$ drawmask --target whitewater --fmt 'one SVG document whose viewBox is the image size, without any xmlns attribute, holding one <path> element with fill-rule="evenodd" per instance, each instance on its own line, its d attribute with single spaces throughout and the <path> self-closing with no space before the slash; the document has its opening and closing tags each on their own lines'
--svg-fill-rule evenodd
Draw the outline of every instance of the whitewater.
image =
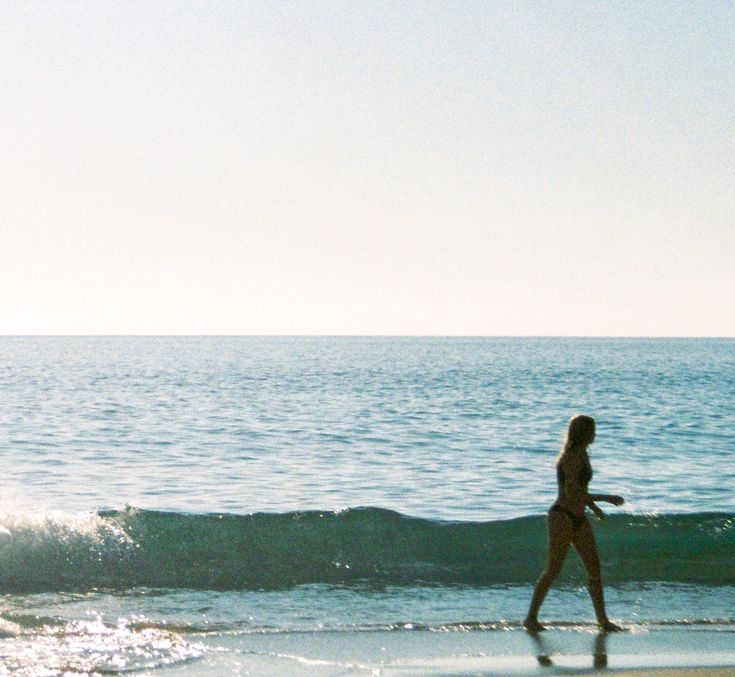
<svg viewBox="0 0 735 677">
<path fill-rule="evenodd" d="M 593 490 L 624 494 L 628 503 L 593 525 L 600 548 L 610 616 L 642 633 L 672 634 L 671 647 L 684 646 L 695 630 L 733 643 L 735 520 L 732 401 L 735 394 L 735 341 L 728 339 L 157 337 L 5 337 L 0 339 L 0 435 L 3 463 L 0 479 L 0 674 L 55 675 L 67 672 L 175 674 L 447 674 L 444 662 L 418 669 L 419 659 L 503 654 L 527 639 L 519 626 L 545 556 L 544 515 L 556 493 L 554 463 L 568 418 L 579 411 L 596 416 L 599 434 L 591 450 Z M 572 553 L 543 610 L 553 627 L 592 632 L 594 619 L 577 557 Z"/>
</svg>

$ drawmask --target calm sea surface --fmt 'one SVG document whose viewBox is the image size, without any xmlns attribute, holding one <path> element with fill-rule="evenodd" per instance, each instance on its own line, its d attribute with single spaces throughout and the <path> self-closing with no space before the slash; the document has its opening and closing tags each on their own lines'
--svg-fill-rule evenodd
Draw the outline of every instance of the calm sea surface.
<svg viewBox="0 0 735 677">
<path fill-rule="evenodd" d="M 0 674 L 62 674 L 64 667 L 79 671 L 151 670 L 178 665 L 206 674 L 218 660 L 230 671 L 277 674 L 281 668 L 257 663 L 278 653 L 262 637 L 294 632 L 351 631 L 417 622 L 436 629 L 460 622 L 514 624 L 523 616 L 533 580 L 543 564 L 543 514 L 555 496 L 554 462 L 569 416 L 583 411 L 598 419 L 597 440 L 592 447 L 593 489 L 623 494 L 628 502 L 598 527 L 612 616 L 629 623 L 652 624 L 712 620 L 731 625 L 735 581 L 728 573 L 735 529 L 735 339 L 725 339 L 61 337 L 0 337 Z M 568 581 L 552 594 L 543 612 L 552 618 L 590 621 L 593 617 L 579 570 L 571 568 Z M 648 559 L 651 548 L 660 548 L 660 565 Z M 693 552 L 709 552 L 706 567 Z M 614 565 L 623 543 L 631 549 Z"/>
<path fill-rule="evenodd" d="M 598 438 L 592 450 L 596 484 L 627 495 L 629 511 L 735 510 L 733 449 L 735 385 L 735 342 L 727 340 L 275 338 L 5 338 L 0 340 L 0 430 L 4 468 L 0 490 L 14 504 L 74 511 L 133 506 L 170 510 L 251 512 L 379 506 L 416 516 L 486 520 L 543 512 L 555 493 L 553 465 L 568 418 L 575 412 L 588 412 L 598 420 Z"/>
</svg>

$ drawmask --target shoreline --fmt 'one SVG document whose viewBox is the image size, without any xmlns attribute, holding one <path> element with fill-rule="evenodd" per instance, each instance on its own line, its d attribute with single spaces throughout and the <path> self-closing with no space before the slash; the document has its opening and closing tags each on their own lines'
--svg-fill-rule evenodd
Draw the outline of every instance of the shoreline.
<svg viewBox="0 0 735 677">
<path fill-rule="evenodd" d="M 372 676 L 389 677 L 511 677 L 515 676 L 588 677 L 610 674 L 615 677 L 735 677 L 735 633 L 731 624 L 713 627 L 650 629 L 638 627 L 626 632 L 607 635 L 586 630 L 554 629 L 535 637 L 518 630 L 455 632 L 397 631 L 250 633 L 213 639 L 202 658 L 181 668 L 169 668 L 166 673 L 176 677 L 212 674 L 256 674 L 262 677 L 279 677 L 284 674 L 300 677 Z"/>
</svg>

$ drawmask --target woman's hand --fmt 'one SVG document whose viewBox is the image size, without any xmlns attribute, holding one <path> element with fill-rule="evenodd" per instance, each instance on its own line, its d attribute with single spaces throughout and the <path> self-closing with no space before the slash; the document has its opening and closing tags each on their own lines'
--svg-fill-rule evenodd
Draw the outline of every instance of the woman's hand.
<svg viewBox="0 0 735 677">
<path fill-rule="evenodd" d="M 625 501 L 623 497 L 618 495 L 611 495 L 609 498 L 609 502 L 617 506 L 624 505 Z"/>
</svg>

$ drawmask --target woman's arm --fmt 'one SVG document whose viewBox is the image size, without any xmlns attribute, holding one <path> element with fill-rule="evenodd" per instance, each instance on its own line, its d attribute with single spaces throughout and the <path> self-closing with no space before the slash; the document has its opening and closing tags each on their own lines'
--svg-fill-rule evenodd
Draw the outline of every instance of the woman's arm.
<svg viewBox="0 0 735 677">
<path fill-rule="evenodd" d="M 625 501 L 623 497 L 618 495 L 600 494 L 588 494 L 588 501 L 593 502 L 597 501 L 610 503 L 617 506 L 623 505 Z"/>
</svg>

